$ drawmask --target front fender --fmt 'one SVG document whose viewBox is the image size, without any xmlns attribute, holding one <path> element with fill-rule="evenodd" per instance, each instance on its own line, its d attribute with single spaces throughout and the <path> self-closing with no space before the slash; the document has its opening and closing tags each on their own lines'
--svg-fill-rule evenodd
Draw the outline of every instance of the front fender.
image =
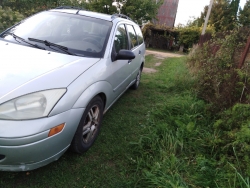
<svg viewBox="0 0 250 188">
<path fill-rule="evenodd" d="M 97 82 L 88 87 L 81 95 L 73 106 L 73 108 L 85 108 L 91 100 L 93 98 L 97 95 L 101 93 L 103 93 L 106 97 L 106 102 L 104 110 L 106 110 L 107 107 L 111 105 L 111 104 L 114 99 L 114 95 L 112 87 L 109 82 L 103 81 L 99 81 L 101 82 Z"/>
</svg>

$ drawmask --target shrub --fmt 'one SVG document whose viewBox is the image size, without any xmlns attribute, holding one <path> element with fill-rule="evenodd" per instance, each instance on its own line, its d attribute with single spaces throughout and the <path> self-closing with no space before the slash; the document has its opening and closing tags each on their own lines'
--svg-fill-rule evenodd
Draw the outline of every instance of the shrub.
<svg viewBox="0 0 250 188">
<path fill-rule="evenodd" d="M 242 68 L 238 69 L 239 62 L 241 55 L 244 50 L 246 43 L 248 35 L 249 37 L 250 30 L 246 28 L 242 28 L 239 30 L 235 30 L 230 32 L 220 33 L 213 37 L 213 39 L 204 44 L 202 47 L 197 48 L 194 52 L 190 54 L 188 62 L 198 80 L 196 87 L 199 96 L 211 104 L 211 110 L 215 112 L 220 111 L 232 106 L 238 102 L 242 102 L 249 103 L 248 90 L 250 86 L 249 78 L 250 74 L 249 64 L 248 60 Z"/>
<path fill-rule="evenodd" d="M 192 48 L 195 43 L 196 45 L 199 41 L 199 40 L 203 27 L 199 27 L 191 25 L 185 26 L 180 25 L 175 28 L 175 31 L 179 33 L 178 39 L 178 43 L 181 45 L 182 43 L 186 49 Z M 207 26 L 206 32 L 212 35 L 215 31 L 214 27 L 210 25 Z"/>
</svg>

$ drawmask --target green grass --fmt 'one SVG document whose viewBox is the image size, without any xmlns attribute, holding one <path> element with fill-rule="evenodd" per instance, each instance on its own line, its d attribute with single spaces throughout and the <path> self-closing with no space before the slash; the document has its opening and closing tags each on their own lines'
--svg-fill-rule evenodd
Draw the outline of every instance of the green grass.
<svg viewBox="0 0 250 188">
<path fill-rule="evenodd" d="M 163 61 L 161 67 L 154 67 L 158 72 L 154 74 L 147 74 L 143 73 L 141 83 L 137 91 L 128 90 L 114 105 L 105 115 L 100 135 L 91 149 L 83 155 L 78 155 L 67 151 L 59 160 L 39 169 L 28 172 L 0 172 L 0 187 L 6 188 L 13 187 L 30 187 L 34 188 L 39 187 L 84 187 L 88 188 L 97 187 L 111 188 L 158 187 L 230 187 L 234 188 L 239 187 L 247 187 L 249 181 L 242 176 L 234 165 L 226 162 L 219 165 L 218 158 L 221 157 L 211 143 L 217 136 L 213 129 L 213 120 L 206 116 L 205 111 L 205 103 L 197 99 L 193 90 L 193 83 L 196 81 L 191 77 L 185 64 L 185 57 L 180 58 L 169 58 Z M 158 60 L 151 55 L 146 57 L 146 67 L 153 67 Z"/>
</svg>

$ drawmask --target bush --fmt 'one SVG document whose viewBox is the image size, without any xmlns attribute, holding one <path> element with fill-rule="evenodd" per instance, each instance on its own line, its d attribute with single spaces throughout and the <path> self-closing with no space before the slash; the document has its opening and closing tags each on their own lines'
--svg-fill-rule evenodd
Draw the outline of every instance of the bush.
<svg viewBox="0 0 250 188">
<path fill-rule="evenodd" d="M 197 48 L 194 52 L 190 54 L 188 62 L 198 80 L 196 87 L 198 93 L 201 98 L 205 100 L 211 104 L 211 110 L 215 112 L 223 110 L 232 106 L 238 102 L 246 103 L 250 102 L 248 95 L 249 95 L 248 88 L 250 88 L 250 81 L 249 83 L 250 75 L 249 63 L 248 60 L 242 68 L 238 69 L 239 62 L 241 55 L 244 50 L 246 43 L 248 35 L 249 37 L 250 30 L 246 28 L 242 28 L 239 30 L 235 30 L 230 32 L 220 33 L 213 37 L 213 39 L 204 44 L 202 47 Z"/>
<path fill-rule="evenodd" d="M 178 39 L 179 44 L 183 44 L 185 47 L 186 48 L 192 48 L 193 44 L 197 44 L 199 40 L 200 34 L 201 34 L 200 32 L 200 28 L 198 27 L 184 27 L 182 28 L 178 28 L 177 30 L 179 33 L 179 41 Z"/>
<path fill-rule="evenodd" d="M 17 23 L 23 19 L 24 17 L 23 15 L 16 11 L 14 11 L 9 8 L 5 8 L 3 9 L 0 5 L 0 32 L 1 32 L 11 26 Z"/>
<path fill-rule="evenodd" d="M 193 45 L 198 43 L 200 38 L 201 33 L 203 28 L 203 25 L 202 27 L 192 26 L 194 25 L 189 25 L 184 27 L 181 25 L 180 25 L 174 30 L 177 31 L 179 33 L 178 40 L 179 45 L 183 44 L 186 50 L 193 47 Z M 215 30 L 213 26 L 209 25 L 208 26 L 206 30 L 206 33 L 211 34 L 211 35 L 214 34 Z"/>
</svg>

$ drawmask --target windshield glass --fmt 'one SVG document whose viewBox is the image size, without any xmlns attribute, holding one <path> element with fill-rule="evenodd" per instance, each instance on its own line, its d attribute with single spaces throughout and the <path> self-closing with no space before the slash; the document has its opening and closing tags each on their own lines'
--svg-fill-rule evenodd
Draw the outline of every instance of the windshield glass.
<svg viewBox="0 0 250 188">
<path fill-rule="evenodd" d="M 17 40 L 7 33 L 13 33 L 18 36 L 34 44 L 38 44 L 38 43 L 34 41 L 30 41 L 29 38 L 33 38 L 41 40 L 46 40 L 52 43 L 67 47 L 69 52 L 82 55 L 89 57 L 103 57 L 104 52 L 105 50 L 112 24 L 112 22 L 107 21 L 99 19 L 92 18 L 80 15 L 66 14 L 68 13 L 50 12 L 46 11 L 35 15 L 21 22 L 21 23 L 7 31 L 0 36 L 6 40 L 26 45 L 28 45 Z M 40 43 L 39 44 L 44 47 L 48 50 L 53 50 L 55 49 L 44 44 Z"/>
</svg>

